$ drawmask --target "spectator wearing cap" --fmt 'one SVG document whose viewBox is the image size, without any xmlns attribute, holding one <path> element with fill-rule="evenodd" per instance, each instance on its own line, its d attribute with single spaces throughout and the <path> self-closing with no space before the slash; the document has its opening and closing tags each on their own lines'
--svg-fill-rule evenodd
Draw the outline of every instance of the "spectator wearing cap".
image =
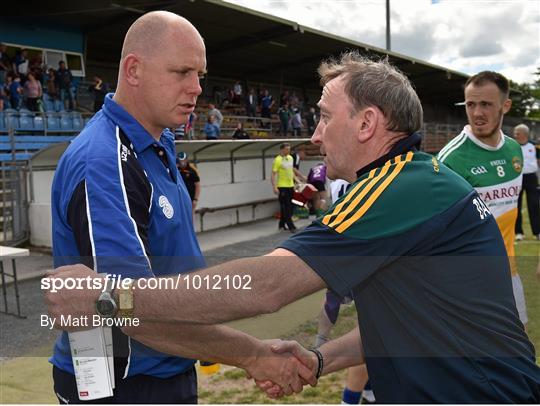
<svg viewBox="0 0 540 406">
<path fill-rule="evenodd" d="M 176 159 L 176 165 L 185 185 L 192 202 L 192 211 L 194 215 L 197 206 L 201 188 L 200 185 L 200 178 L 198 172 L 193 164 L 189 162 L 187 152 L 178 152 Z"/>
</svg>

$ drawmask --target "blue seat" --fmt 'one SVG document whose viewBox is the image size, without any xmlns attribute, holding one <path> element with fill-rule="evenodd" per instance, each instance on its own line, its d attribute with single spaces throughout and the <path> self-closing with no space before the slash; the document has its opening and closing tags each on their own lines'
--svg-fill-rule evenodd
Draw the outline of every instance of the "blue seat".
<svg viewBox="0 0 540 406">
<path fill-rule="evenodd" d="M 6 129 L 5 121 L 5 117 L 3 112 L 0 112 L 0 131 L 5 132 L 7 128 Z"/>
<path fill-rule="evenodd" d="M 15 128 L 19 130 L 33 130 L 34 128 L 34 124 L 33 126 L 34 121 L 34 117 L 30 115 L 22 114 L 21 114 L 19 118 L 19 126 Z"/>
<path fill-rule="evenodd" d="M 78 118 L 73 118 L 72 122 L 74 131 L 75 130 L 82 130 L 83 126 L 84 126 L 83 123 L 82 119 Z"/>
<path fill-rule="evenodd" d="M 48 131 L 55 131 L 60 130 L 60 121 L 58 117 L 55 113 L 51 113 L 50 112 L 46 113 L 46 127 Z"/>
<path fill-rule="evenodd" d="M 65 115 L 61 114 L 60 119 L 60 129 L 63 130 L 73 130 L 73 123 L 71 118 L 69 115 Z"/>
<path fill-rule="evenodd" d="M 6 115 L 6 119 L 5 122 L 7 129 L 13 128 L 14 129 L 20 128 L 19 127 L 19 118 L 17 115 L 13 114 L 8 114 L 10 115 Z"/>
<path fill-rule="evenodd" d="M 19 110 L 19 114 L 22 115 L 29 115 L 33 116 L 34 114 L 34 113 L 26 108 L 22 108 Z"/>
<path fill-rule="evenodd" d="M 55 111 L 55 108 L 54 101 L 48 97 L 46 99 L 44 96 L 43 101 L 43 107 L 45 112 L 54 111 Z"/>
<path fill-rule="evenodd" d="M 33 123 L 35 131 L 36 130 L 44 130 L 44 120 L 43 116 L 35 116 L 34 119 L 34 123 Z"/>
<path fill-rule="evenodd" d="M 73 129 L 76 130 L 81 130 L 83 127 L 83 121 L 81 113 L 76 111 L 72 111 L 71 114 Z"/>
</svg>

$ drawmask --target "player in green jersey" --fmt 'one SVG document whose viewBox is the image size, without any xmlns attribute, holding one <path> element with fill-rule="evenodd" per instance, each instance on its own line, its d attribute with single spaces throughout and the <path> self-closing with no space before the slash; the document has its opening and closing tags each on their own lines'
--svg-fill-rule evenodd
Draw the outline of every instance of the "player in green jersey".
<svg viewBox="0 0 540 406">
<path fill-rule="evenodd" d="M 497 72 L 483 71 L 469 78 L 465 86 L 465 102 L 468 124 L 459 135 L 448 143 L 440 152 L 438 156 L 439 160 L 466 179 L 478 192 L 495 218 L 500 229 L 511 264 L 512 280 L 516 303 L 521 321 L 526 325 L 527 315 L 523 289 L 514 259 L 515 224 L 517 216 L 517 204 L 522 182 L 522 173 L 523 159 L 520 145 L 514 140 L 503 133 L 501 129 L 504 114 L 508 112 L 511 106 L 508 80 Z"/>
</svg>

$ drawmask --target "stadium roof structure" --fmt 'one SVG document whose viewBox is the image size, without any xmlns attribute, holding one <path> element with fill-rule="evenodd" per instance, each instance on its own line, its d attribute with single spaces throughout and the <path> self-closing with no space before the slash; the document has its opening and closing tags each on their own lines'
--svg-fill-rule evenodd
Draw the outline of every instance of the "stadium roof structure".
<svg viewBox="0 0 540 406">
<path fill-rule="evenodd" d="M 11 2 L 4 10 L 5 17 L 24 17 L 24 22 L 34 21 L 42 23 L 76 27 L 82 30 L 86 37 L 86 61 L 110 63 L 118 61 L 124 35 L 131 23 L 143 13 L 158 9 L 171 11 L 186 17 L 199 29 L 206 42 L 209 74 L 213 76 L 267 83 L 280 83 L 307 88 L 318 88 L 317 67 L 321 60 L 351 49 L 358 49 L 364 54 L 375 57 L 386 57 L 412 80 L 423 103 L 436 102 L 443 105 L 450 105 L 463 100 L 463 87 L 468 75 L 393 52 L 303 26 L 297 23 L 228 3 L 215 0 L 139 1 L 109 0 L 80 0 L 76 2 L 48 2 L 32 3 L 31 10 L 26 3 Z"/>
</svg>

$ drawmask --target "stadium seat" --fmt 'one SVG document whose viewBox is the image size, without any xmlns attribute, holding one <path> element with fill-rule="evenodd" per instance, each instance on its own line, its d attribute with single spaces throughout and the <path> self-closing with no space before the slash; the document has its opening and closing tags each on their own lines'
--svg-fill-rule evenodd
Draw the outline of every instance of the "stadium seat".
<svg viewBox="0 0 540 406">
<path fill-rule="evenodd" d="M 27 131 L 28 130 L 32 130 L 34 127 L 33 123 L 35 118 L 31 115 L 24 114 L 20 114 L 18 127 L 15 129 Z"/>
<path fill-rule="evenodd" d="M 12 129 L 16 129 L 19 128 L 19 119 L 18 115 L 14 114 L 7 114 L 6 117 L 5 123 L 8 130 L 12 128 Z"/>
<path fill-rule="evenodd" d="M 49 113 L 46 113 L 46 127 L 48 131 L 51 131 L 60 130 L 60 122 L 58 117 L 56 113 L 51 112 L 47 112 Z"/>
<path fill-rule="evenodd" d="M 5 123 L 5 117 L 3 112 L 0 112 L 0 131 L 5 132 L 7 129 Z"/>
<path fill-rule="evenodd" d="M 43 116 L 39 115 L 34 117 L 34 129 L 37 130 L 44 130 L 44 120 Z"/>
<path fill-rule="evenodd" d="M 73 130 L 73 123 L 71 118 L 69 115 L 61 114 L 60 117 L 60 129 L 63 130 Z"/>
<path fill-rule="evenodd" d="M 53 99 L 51 99 L 45 92 L 43 95 L 43 108 L 45 112 L 54 111 L 55 111 L 55 107 Z"/>
<path fill-rule="evenodd" d="M 74 130 L 81 130 L 83 127 L 83 120 L 81 114 L 78 112 L 75 111 L 71 112 L 71 115 L 73 127 Z"/>
</svg>

